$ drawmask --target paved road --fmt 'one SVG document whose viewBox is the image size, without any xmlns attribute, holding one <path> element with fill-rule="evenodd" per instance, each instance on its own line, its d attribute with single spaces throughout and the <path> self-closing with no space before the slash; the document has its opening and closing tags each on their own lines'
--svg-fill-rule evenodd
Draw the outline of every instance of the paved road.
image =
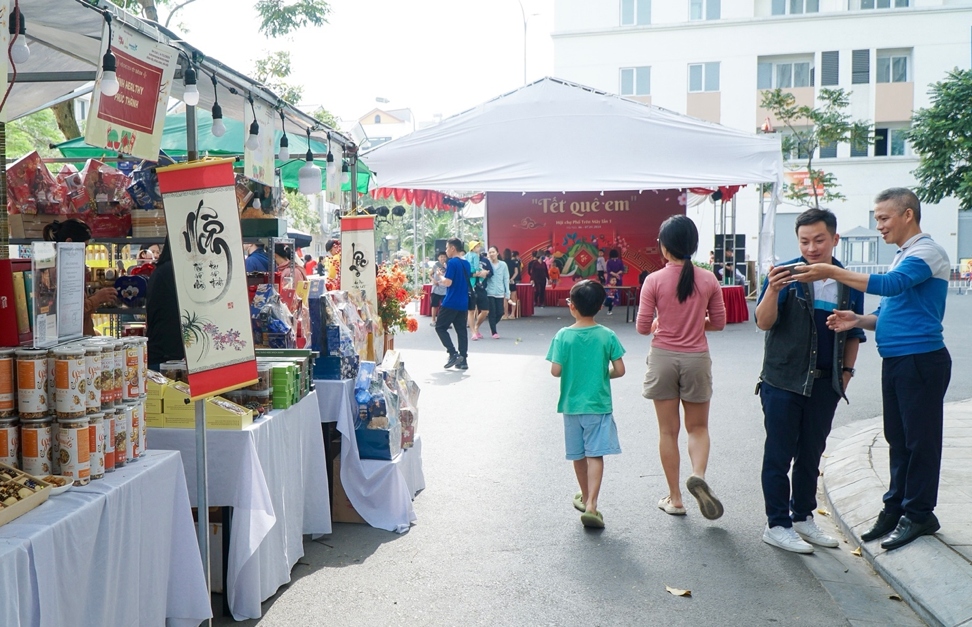
<svg viewBox="0 0 972 627">
<path fill-rule="evenodd" d="M 649 339 L 638 336 L 621 311 L 600 320 L 617 331 L 627 351 L 628 376 L 614 382 L 615 411 L 624 454 L 607 458 L 601 504 L 607 527 L 602 533 L 583 530 L 569 500 L 577 488 L 568 462 L 563 459 L 562 424 L 556 412 L 557 384 L 543 358 L 554 332 L 570 322 L 566 309 L 545 309 L 533 318 L 501 323 L 502 339 L 473 342 L 466 373 L 441 370 L 446 357 L 425 317 L 418 333 L 396 339 L 410 371 L 422 387 L 420 422 L 427 488 L 415 501 L 418 523 L 403 536 L 356 525 L 335 525 L 333 536 L 306 544 L 307 556 L 294 570 L 294 582 L 266 605 L 261 625 L 310 625 L 329 619 L 351 625 L 707 625 L 711 624 L 864 625 L 870 603 L 882 624 L 916 624 L 906 608 L 888 598 L 873 576 L 838 604 L 813 575 L 827 570 L 828 556 L 800 556 L 773 549 L 759 540 L 764 521 L 759 472 L 763 434 L 758 399 L 753 394 L 762 358 L 762 336 L 751 321 L 709 336 L 715 371 L 715 392 L 711 420 L 712 450 L 708 479 L 727 507 L 720 521 L 708 522 L 694 509 L 684 518 L 667 517 L 654 506 L 666 490 L 656 450 L 657 429 L 650 403 L 639 395 Z M 946 336 L 956 367 L 948 400 L 972 398 L 972 340 L 965 329 L 972 313 L 972 297 L 949 297 Z M 839 407 L 835 426 L 880 415 L 880 362 L 872 342 L 862 349 L 849 405 Z M 692 598 L 677 598 L 665 593 L 665 585 L 692 590 Z"/>
</svg>

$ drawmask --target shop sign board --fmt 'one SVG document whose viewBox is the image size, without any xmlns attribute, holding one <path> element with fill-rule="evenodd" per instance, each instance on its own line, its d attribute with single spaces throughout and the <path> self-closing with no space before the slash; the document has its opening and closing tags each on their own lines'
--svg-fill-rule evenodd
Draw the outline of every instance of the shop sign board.
<svg viewBox="0 0 972 627">
<path fill-rule="evenodd" d="M 139 158 L 154 161 L 158 159 L 170 89 L 178 63 L 177 49 L 154 41 L 119 22 L 113 21 L 111 47 L 116 60 L 116 76 L 120 87 L 117 94 L 110 97 L 102 94 L 100 72 L 92 93 L 92 102 L 86 124 L 84 140 L 87 144 L 106 148 Z M 108 44 L 107 30 L 102 38 L 101 56 L 105 54 Z"/>
<path fill-rule="evenodd" d="M 169 166 L 158 170 L 160 188 L 163 196 L 167 229 L 172 255 L 179 311 L 181 328 L 189 375 L 190 397 L 195 400 L 253 384 L 257 378 L 241 229 L 235 194 L 235 181 L 232 159 L 216 159 Z"/>
<path fill-rule="evenodd" d="M 244 147 L 244 174 L 248 177 L 269 186 L 274 186 L 275 160 L 275 129 L 274 124 L 278 117 L 273 109 L 259 102 L 254 102 L 252 108 L 246 105 L 244 113 L 244 131 L 248 139 L 250 126 L 254 118 L 253 111 L 259 124 L 258 147 L 254 150 Z"/>
<path fill-rule="evenodd" d="M 371 304 L 372 308 L 377 312 L 376 261 L 376 254 L 373 216 L 346 216 L 341 219 L 341 288 L 356 295 L 364 294 L 364 300 Z"/>
</svg>

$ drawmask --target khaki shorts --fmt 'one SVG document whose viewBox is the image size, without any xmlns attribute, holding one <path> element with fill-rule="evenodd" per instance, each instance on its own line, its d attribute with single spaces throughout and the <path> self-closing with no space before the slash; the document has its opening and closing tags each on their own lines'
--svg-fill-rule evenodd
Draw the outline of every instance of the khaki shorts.
<svg viewBox="0 0 972 627">
<path fill-rule="evenodd" d="M 676 352 L 652 347 L 647 358 L 647 369 L 643 386 L 643 397 L 655 400 L 680 399 L 687 402 L 700 403 L 710 401 L 712 393 L 711 359 L 708 352 L 692 353 Z"/>
</svg>

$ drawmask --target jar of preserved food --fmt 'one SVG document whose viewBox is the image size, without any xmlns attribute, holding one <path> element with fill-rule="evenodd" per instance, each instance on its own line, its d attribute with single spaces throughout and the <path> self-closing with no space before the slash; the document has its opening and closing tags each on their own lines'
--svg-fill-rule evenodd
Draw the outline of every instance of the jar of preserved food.
<svg viewBox="0 0 972 627">
<path fill-rule="evenodd" d="M 100 344 L 88 343 L 84 346 L 85 354 L 86 380 L 87 386 L 86 409 L 86 413 L 93 414 L 100 412 L 102 405 L 101 393 L 102 387 L 102 358 L 103 348 Z"/>
<path fill-rule="evenodd" d="M 103 478 L 105 473 L 105 433 L 104 414 L 100 412 L 88 416 L 89 422 L 90 476 L 92 480 L 98 480 Z"/>
<path fill-rule="evenodd" d="M 127 462 L 132 462 L 137 456 L 137 447 L 138 437 L 135 413 L 135 407 L 136 403 L 131 401 L 125 401 L 122 408 L 125 415 L 125 424 L 128 436 L 128 440 L 126 452 L 126 458 Z"/>
<path fill-rule="evenodd" d="M 80 417 L 58 418 L 59 429 L 58 434 L 60 474 L 74 479 L 74 485 L 79 486 L 87 485 L 90 481 L 90 455 L 89 444 L 90 440 L 89 427 L 89 420 L 83 413 Z"/>
<path fill-rule="evenodd" d="M 40 477 L 53 474 L 52 459 L 52 447 L 53 437 L 52 420 L 50 416 L 36 419 L 26 419 L 21 421 L 21 446 L 22 468 L 26 473 Z"/>
<path fill-rule="evenodd" d="M 0 418 L 10 417 L 16 415 L 16 396 L 15 373 L 15 357 L 13 349 L 0 349 Z"/>
<path fill-rule="evenodd" d="M 130 410 L 127 417 L 124 407 L 116 407 L 114 410 L 114 422 L 115 426 L 114 441 L 115 468 L 123 467 L 127 462 L 128 458 L 128 442 L 129 436 L 128 425 L 131 421 Z"/>
<path fill-rule="evenodd" d="M 65 418 L 76 418 L 85 415 L 86 409 L 87 387 L 86 383 L 87 375 L 84 347 L 79 345 L 70 345 L 55 349 L 55 369 L 54 373 L 55 395 L 55 409 L 58 419 Z"/>
<path fill-rule="evenodd" d="M 20 468 L 19 459 L 19 440 L 20 430 L 18 417 L 10 417 L 0 418 L 0 462 L 16 468 Z"/>
<path fill-rule="evenodd" d="M 47 394 L 48 372 L 47 351 L 43 349 L 20 349 L 15 352 L 17 361 L 17 397 L 19 414 L 22 419 L 35 419 L 47 416 L 54 409 L 48 403 Z"/>
<path fill-rule="evenodd" d="M 113 472 L 115 468 L 115 431 L 116 427 L 115 420 L 115 412 L 113 408 L 111 410 L 104 412 L 105 452 L 104 456 L 105 464 L 105 472 Z"/>
</svg>

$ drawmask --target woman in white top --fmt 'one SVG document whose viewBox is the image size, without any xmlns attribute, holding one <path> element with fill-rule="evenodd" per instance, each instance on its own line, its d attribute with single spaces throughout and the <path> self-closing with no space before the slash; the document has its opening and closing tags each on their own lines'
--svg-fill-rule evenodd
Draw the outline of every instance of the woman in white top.
<svg viewBox="0 0 972 627">
<path fill-rule="evenodd" d="M 509 269 L 506 263 L 500 258 L 498 248 L 491 245 L 488 250 L 488 258 L 493 270 L 493 274 L 486 283 L 486 293 L 489 299 L 489 314 L 488 318 L 490 329 L 493 339 L 500 339 L 497 330 L 497 324 L 502 318 L 506 302 L 511 298 Z"/>
</svg>

